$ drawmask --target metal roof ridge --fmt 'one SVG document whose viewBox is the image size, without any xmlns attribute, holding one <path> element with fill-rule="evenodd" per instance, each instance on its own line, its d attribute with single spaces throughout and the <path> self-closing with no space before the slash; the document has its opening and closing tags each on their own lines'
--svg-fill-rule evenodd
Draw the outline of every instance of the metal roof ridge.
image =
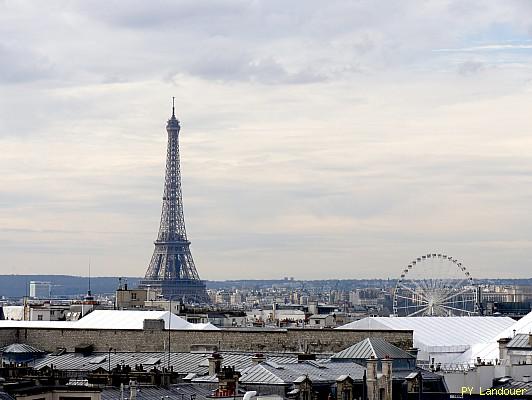
<svg viewBox="0 0 532 400">
<path fill-rule="evenodd" d="M 370 346 L 371 350 L 373 353 L 375 357 L 376 359 L 378 355 L 374 348 L 372 343 L 370 339 L 372 338 L 367 338 L 364 340 L 368 341 L 368 342 Z"/>
</svg>

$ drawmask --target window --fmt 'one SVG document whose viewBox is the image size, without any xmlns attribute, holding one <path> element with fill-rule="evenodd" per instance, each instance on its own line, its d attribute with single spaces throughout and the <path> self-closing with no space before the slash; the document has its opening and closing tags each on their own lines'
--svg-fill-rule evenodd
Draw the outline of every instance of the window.
<svg viewBox="0 0 532 400">
<path fill-rule="evenodd" d="M 37 318 L 38 321 L 42 321 L 43 319 L 43 315 L 38 315 Z"/>
<path fill-rule="evenodd" d="M 135 292 L 131 293 L 131 298 L 132 300 L 136 300 L 137 298 L 137 294 L 138 293 Z"/>
</svg>

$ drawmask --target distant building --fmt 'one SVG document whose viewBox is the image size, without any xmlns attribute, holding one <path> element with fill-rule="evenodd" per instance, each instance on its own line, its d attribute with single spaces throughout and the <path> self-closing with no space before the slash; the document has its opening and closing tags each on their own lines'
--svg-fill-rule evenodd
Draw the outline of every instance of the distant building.
<svg viewBox="0 0 532 400">
<path fill-rule="evenodd" d="M 127 283 L 123 286 L 121 282 L 115 293 L 115 309 L 121 309 L 144 308 L 145 304 L 148 299 L 148 290 L 136 288 L 132 289 L 128 288 Z"/>
<path fill-rule="evenodd" d="M 29 295 L 31 298 L 42 299 L 49 299 L 51 296 L 51 289 L 52 283 L 43 281 L 30 281 L 29 286 Z"/>
<path fill-rule="evenodd" d="M 318 314 L 315 314 L 309 317 L 309 325 L 314 328 L 318 327 L 321 328 L 329 328 L 336 327 L 336 320 L 335 315 L 331 314 L 322 315 Z"/>
</svg>

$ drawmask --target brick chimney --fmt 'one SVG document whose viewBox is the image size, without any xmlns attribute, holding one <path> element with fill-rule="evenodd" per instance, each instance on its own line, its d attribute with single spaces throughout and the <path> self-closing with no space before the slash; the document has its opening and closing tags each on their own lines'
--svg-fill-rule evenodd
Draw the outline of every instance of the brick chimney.
<svg viewBox="0 0 532 400">
<path fill-rule="evenodd" d="M 216 374 L 218 379 L 218 387 L 215 392 L 214 397 L 234 397 L 238 395 L 238 384 L 241 374 L 232 367 L 226 366 L 228 367 L 224 367 Z"/>
</svg>

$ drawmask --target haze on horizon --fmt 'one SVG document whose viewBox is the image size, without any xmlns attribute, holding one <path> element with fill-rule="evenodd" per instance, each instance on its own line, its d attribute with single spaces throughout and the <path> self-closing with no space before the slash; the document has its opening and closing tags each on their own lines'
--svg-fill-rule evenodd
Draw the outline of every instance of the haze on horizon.
<svg viewBox="0 0 532 400">
<path fill-rule="evenodd" d="M 443 251 L 461 260 L 475 277 L 529 277 L 532 258 L 532 118 L 532 3 L 528 1 L 300 1 L 92 1 L 4 1 L 0 5 L 0 274 L 85 274 L 90 256 L 93 276 L 142 276 L 147 268 L 159 224 L 166 146 L 165 124 L 171 112 L 171 97 L 176 95 L 176 113 L 181 122 L 181 163 L 186 224 L 196 265 L 202 279 L 272 279 L 290 276 L 300 279 L 396 277 L 413 256 Z"/>
</svg>

